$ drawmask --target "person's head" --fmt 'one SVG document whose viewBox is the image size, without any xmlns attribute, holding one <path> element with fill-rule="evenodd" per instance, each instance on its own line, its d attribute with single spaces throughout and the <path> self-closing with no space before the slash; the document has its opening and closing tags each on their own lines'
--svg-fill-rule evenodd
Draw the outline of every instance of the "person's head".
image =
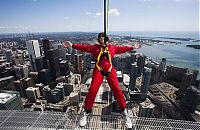
<svg viewBox="0 0 200 130">
<path fill-rule="evenodd" d="M 104 39 L 106 43 L 107 41 L 108 43 L 109 39 L 108 36 L 104 34 L 106 33 L 102 32 L 98 34 L 98 38 L 97 39 L 99 43 L 103 46 L 104 46 Z"/>
</svg>

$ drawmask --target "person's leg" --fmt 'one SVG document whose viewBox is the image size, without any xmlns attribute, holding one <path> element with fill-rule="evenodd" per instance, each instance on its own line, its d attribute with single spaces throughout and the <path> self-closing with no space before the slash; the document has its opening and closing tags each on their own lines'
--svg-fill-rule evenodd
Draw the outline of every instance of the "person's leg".
<svg viewBox="0 0 200 130">
<path fill-rule="evenodd" d="M 121 89 L 118 84 L 118 80 L 117 78 L 115 69 L 113 68 L 111 72 L 107 77 L 107 79 L 108 83 L 111 88 L 111 89 L 113 92 L 114 96 L 118 103 L 121 109 L 121 111 L 123 115 L 125 120 L 125 124 L 128 129 L 131 128 L 132 128 L 132 123 L 127 111 L 126 106 L 125 98 L 123 93 Z"/>
<path fill-rule="evenodd" d="M 93 73 L 92 81 L 90 86 L 89 91 L 86 96 L 84 109 L 83 110 L 81 114 L 80 122 L 80 126 L 82 127 L 86 125 L 87 121 L 87 117 L 90 112 L 91 114 L 91 109 L 92 109 L 95 98 L 100 86 L 103 81 L 103 77 L 101 73 L 97 70 L 94 70 Z"/>
<path fill-rule="evenodd" d="M 93 106 L 94 101 L 96 97 L 96 95 L 102 82 L 103 82 L 103 77 L 102 75 L 98 70 L 94 70 L 93 73 L 92 81 L 90 86 L 89 91 L 86 96 L 85 103 L 85 104 L 84 108 L 88 110 L 91 110 Z"/>
</svg>

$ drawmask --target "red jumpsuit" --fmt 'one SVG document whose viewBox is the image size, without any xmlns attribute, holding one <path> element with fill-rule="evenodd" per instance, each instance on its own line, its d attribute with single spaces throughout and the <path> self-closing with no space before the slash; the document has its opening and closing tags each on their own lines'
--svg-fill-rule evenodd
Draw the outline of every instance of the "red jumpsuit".
<svg viewBox="0 0 200 130">
<path fill-rule="evenodd" d="M 85 103 L 85 109 L 91 110 L 92 109 L 95 98 L 100 86 L 103 81 L 103 76 L 97 68 L 96 66 L 94 67 L 92 81 L 90 86 L 89 91 L 86 96 Z M 107 81 L 110 87 L 113 92 L 114 96 L 117 101 L 119 105 L 122 110 L 126 108 L 126 104 L 124 96 L 122 91 L 118 84 L 118 80 L 116 75 L 116 71 L 113 66 L 111 70 L 111 71 L 107 77 L 106 78 Z M 85 52 L 90 53 L 97 59 L 101 49 L 101 46 L 96 44 L 94 45 L 89 45 L 73 44 L 73 46 L 72 47 L 78 50 Z M 124 53 L 133 49 L 133 47 L 131 46 L 121 46 L 109 45 L 107 46 L 110 53 L 111 59 L 113 58 L 115 54 L 117 54 Z M 106 72 L 110 67 L 111 65 L 109 61 L 106 57 L 103 57 L 101 61 L 99 62 L 99 66 Z"/>
</svg>

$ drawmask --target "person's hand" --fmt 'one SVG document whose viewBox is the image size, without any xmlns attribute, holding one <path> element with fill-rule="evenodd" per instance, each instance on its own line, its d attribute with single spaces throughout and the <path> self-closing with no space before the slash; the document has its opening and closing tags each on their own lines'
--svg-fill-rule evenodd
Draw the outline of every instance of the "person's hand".
<svg viewBox="0 0 200 130">
<path fill-rule="evenodd" d="M 142 45 L 139 43 L 138 43 L 134 45 L 134 49 L 138 49 L 141 48 Z"/>
<path fill-rule="evenodd" d="M 72 43 L 68 41 L 64 41 L 63 45 L 65 48 L 70 47 L 72 47 Z"/>
</svg>

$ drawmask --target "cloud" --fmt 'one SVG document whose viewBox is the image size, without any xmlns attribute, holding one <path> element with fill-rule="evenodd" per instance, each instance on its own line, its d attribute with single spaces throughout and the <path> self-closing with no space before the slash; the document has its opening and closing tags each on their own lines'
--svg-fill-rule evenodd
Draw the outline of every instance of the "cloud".
<svg viewBox="0 0 200 130">
<path fill-rule="evenodd" d="M 0 26 L 0 29 L 25 29 L 30 28 L 28 26 L 18 25 L 16 26 Z"/>
<path fill-rule="evenodd" d="M 5 29 L 7 27 L 1 26 L 0 25 L 0 29 Z"/>
<path fill-rule="evenodd" d="M 98 12 L 95 14 L 98 16 L 103 16 L 103 11 L 102 13 Z"/>
<path fill-rule="evenodd" d="M 109 14 L 109 15 L 114 16 L 119 16 L 120 14 L 117 9 L 110 9 Z"/>
<path fill-rule="evenodd" d="M 86 12 L 86 15 L 91 15 L 93 13 L 89 12 Z"/>
<path fill-rule="evenodd" d="M 64 19 L 67 20 L 70 18 L 67 16 L 65 16 Z"/>
<path fill-rule="evenodd" d="M 33 2 L 37 2 L 37 0 L 32 0 Z"/>
<path fill-rule="evenodd" d="M 116 9 L 110 9 L 108 13 L 110 17 L 111 16 L 119 16 L 120 14 L 118 10 Z M 97 16 L 103 16 L 105 14 L 103 12 L 99 13 L 101 12 L 97 12 L 96 15 Z"/>
</svg>

